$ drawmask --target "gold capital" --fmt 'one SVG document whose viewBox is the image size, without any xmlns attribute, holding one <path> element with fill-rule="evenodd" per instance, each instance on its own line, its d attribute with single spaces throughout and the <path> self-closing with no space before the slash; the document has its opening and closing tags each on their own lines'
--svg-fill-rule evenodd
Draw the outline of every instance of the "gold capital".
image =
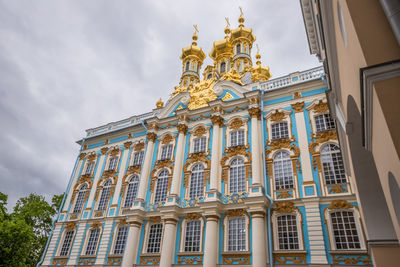
<svg viewBox="0 0 400 267">
<path fill-rule="evenodd" d="M 147 138 L 150 139 L 148 140 L 154 143 L 157 138 L 157 134 L 153 133 L 154 132 L 150 132 L 147 134 Z"/>
<path fill-rule="evenodd" d="M 186 135 L 188 129 L 187 125 L 183 124 L 179 124 L 177 128 L 178 128 L 178 132 L 183 134 Z"/>
<path fill-rule="evenodd" d="M 298 113 L 303 112 L 304 102 L 299 102 L 291 105 L 292 107 L 295 111 L 295 113 Z"/>
</svg>

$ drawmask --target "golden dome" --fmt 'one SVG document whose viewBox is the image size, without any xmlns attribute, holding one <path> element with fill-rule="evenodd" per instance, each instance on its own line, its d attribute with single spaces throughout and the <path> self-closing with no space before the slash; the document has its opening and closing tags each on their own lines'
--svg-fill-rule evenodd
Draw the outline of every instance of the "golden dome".
<svg viewBox="0 0 400 267">
<path fill-rule="evenodd" d="M 161 98 L 156 102 L 156 106 L 157 108 L 161 108 L 165 105 L 164 104 Z"/>
</svg>

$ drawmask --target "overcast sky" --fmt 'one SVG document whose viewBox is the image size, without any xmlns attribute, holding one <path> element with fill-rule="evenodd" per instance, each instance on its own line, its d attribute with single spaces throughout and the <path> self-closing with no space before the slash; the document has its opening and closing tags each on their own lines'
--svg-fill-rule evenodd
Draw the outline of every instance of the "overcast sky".
<svg viewBox="0 0 400 267">
<path fill-rule="evenodd" d="M 245 19 L 245 27 L 252 27 L 261 51 L 263 65 L 268 65 L 274 78 L 321 65 L 315 56 L 310 55 L 305 32 L 299 1 L 231 1 L 109 1 L 105 0 L 79 1 L 38 1 L 0 0 L 0 149 L 0 191 L 9 195 L 9 207 L 13 206 L 16 200 L 33 192 L 49 197 L 63 192 L 66 188 L 79 148 L 75 141 L 85 136 L 84 130 L 152 110 L 160 95 L 165 101 L 179 81 L 181 69 L 180 55 L 182 47 L 190 45 L 194 24 L 198 24 L 199 34 L 198 44 L 208 55 L 213 42 L 224 38 L 225 17 L 229 17 L 232 29 L 238 26 L 239 6 L 243 8 Z M 212 64 L 209 57 L 203 65 Z"/>
</svg>

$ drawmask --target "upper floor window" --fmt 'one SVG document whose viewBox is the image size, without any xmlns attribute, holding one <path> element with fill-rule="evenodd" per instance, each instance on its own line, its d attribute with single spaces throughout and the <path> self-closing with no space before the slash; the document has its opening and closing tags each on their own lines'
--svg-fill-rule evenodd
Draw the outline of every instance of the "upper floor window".
<svg viewBox="0 0 400 267">
<path fill-rule="evenodd" d="M 234 218 L 230 218 L 228 221 L 228 250 L 231 251 L 245 251 L 246 249 L 246 222 L 244 217 L 236 217 Z"/>
<path fill-rule="evenodd" d="M 99 238 L 100 234 L 100 228 L 94 228 L 90 230 L 89 238 L 87 244 L 85 255 L 94 255 L 96 251 Z"/>
<path fill-rule="evenodd" d="M 163 225 L 160 223 L 158 224 L 154 224 L 150 225 L 149 233 L 148 237 L 147 248 L 147 253 L 159 253 L 160 251 L 161 242 L 162 234 L 162 229 Z"/>
<path fill-rule="evenodd" d="M 287 138 L 289 135 L 288 127 L 287 122 L 280 122 L 271 125 L 271 135 L 272 133 L 271 139 L 275 140 L 276 139 Z"/>
<path fill-rule="evenodd" d="M 236 45 L 236 54 L 239 54 L 241 51 L 241 47 L 240 43 Z"/>
<path fill-rule="evenodd" d="M 201 164 L 196 164 L 192 169 L 190 185 L 189 197 L 192 198 L 199 197 L 203 196 L 204 178 L 204 166 Z"/>
<path fill-rule="evenodd" d="M 236 146 L 245 145 L 244 130 L 240 130 L 236 131 L 232 131 L 230 134 L 230 146 L 232 147 Z"/>
<path fill-rule="evenodd" d="M 339 184 L 347 182 L 342 158 L 340 150 L 338 146 L 333 144 L 327 144 L 321 148 L 321 158 L 323 169 L 325 181 L 326 184 Z"/>
<path fill-rule="evenodd" d="M 161 156 L 161 160 L 170 159 L 171 159 L 172 153 L 172 151 L 173 145 L 171 144 L 167 145 L 165 145 L 162 147 Z"/>
<path fill-rule="evenodd" d="M 351 211 L 336 211 L 330 213 L 331 221 L 334 238 L 336 249 L 340 250 L 341 249 L 360 249 L 361 245 L 356 225 L 354 217 L 354 213 Z"/>
<path fill-rule="evenodd" d="M 330 114 L 323 114 L 315 116 L 316 131 L 319 132 L 328 130 L 333 129 L 335 128 L 335 124 L 333 119 L 331 118 Z"/>
<path fill-rule="evenodd" d="M 299 242 L 297 224 L 296 215 L 292 215 L 288 214 L 290 215 L 283 215 L 277 216 L 277 226 L 278 242 L 278 246 L 280 250 L 294 250 L 299 249 Z"/>
<path fill-rule="evenodd" d="M 74 208 L 73 213 L 77 213 L 81 212 L 81 211 L 84 201 L 86 194 L 87 188 L 87 184 L 83 184 L 79 190 L 79 191 L 75 204 Z"/>
<path fill-rule="evenodd" d="M 220 65 L 220 73 L 225 73 L 226 71 L 226 63 L 224 62 L 223 61 Z"/>
<path fill-rule="evenodd" d="M 188 221 L 186 225 L 184 249 L 185 252 L 196 252 L 200 251 L 200 247 L 201 229 L 201 221 L 199 220 L 194 220 L 192 221 Z"/>
<path fill-rule="evenodd" d="M 139 179 L 137 175 L 133 175 L 129 182 L 126 194 L 125 200 L 124 207 L 131 207 L 133 202 L 136 198 L 139 183 Z"/>
<path fill-rule="evenodd" d="M 124 252 L 126 241 L 128 234 L 128 226 L 122 226 L 118 228 L 118 230 L 114 248 L 114 254 L 123 254 Z"/>
<path fill-rule="evenodd" d="M 93 168 L 94 170 L 95 162 L 93 161 L 91 161 L 87 163 L 84 175 L 89 175 L 93 173 Z"/>
<path fill-rule="evenodd" d="M 243 159 L 239 158 L 235 158 L 231 163 L 229 171 L 229 193 L 234 193 L 243 192 L 246 190 L 245 181 L 245 168 Z"/>
<path fill-rule="evenodd" d="M 108 180 L 104 183 L 101 195 L 98 206 L 98 210 L 105 210 L 109 199 L 111 188 L 111 180 Z"/>
<path fill-rule="evenodd" d="M 165 201 L 167 194 L 168 185 L 169 179 L 169 172 L 166 170 L 162 170 L 159 175 L 157 180 L 157 184 L 155 194 L 154 202 L 156 202 Z"/>
<path fill-rule="evenodd" d="M 186 62 L 186 66 L 185 70 L 188 71 L 189 70 L 190 62 L 188 61 Z"/>
<path fill-rule="evenodd" d="M 277 190 L 282 189 L 292 189 L 293 187 L 293 172 L 292 165 L 289 153 L 282 151 L 280 151 L 275 155 L 273 163 L 274 173 L 275 183 L 275 187 Z"/>
<path fill-rule="evenodd" d="M 74 230 L 70 230 L 66 232 L 64 236 L 64 239 L 62 247 L 61 246 L 60 256 L 67 256 L 69 253 L 70 248 L 72 243 L 72 241 L 74 234 Z"/>
<path fill-rule="evenodd" d="M 196 153 L 205 152 L 206 150 L 206 137 L 200 137 L 202 138 L 198 138 L 194 139 L 194 153 Z"/>
<path fill-rule="evenodd" d="M 117 169 L 118 161 L 118 157 L 112 157 L 109 162 L 108 170 L 115 170 Z"/>
<path fill-rule="evenodd" d="M 134 166 L 138 166 L 142 165 L 144 156 L 144 151 L 134 152 L 134 157 L 132 165 Z"/>
</svg>

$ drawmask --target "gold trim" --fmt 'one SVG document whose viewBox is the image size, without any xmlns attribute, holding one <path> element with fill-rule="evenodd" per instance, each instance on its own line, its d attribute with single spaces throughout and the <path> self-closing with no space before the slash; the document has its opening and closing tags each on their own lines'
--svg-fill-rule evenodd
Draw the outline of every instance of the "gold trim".
<svg viewBox="0 0 400 267">
<path fill-rule="evenodd" d="M 298 113 L 303 112 L 304 104 L 304 102 L 299 102 L 291 105 L 295 112 L 296 113 Z"/>
</svg>

